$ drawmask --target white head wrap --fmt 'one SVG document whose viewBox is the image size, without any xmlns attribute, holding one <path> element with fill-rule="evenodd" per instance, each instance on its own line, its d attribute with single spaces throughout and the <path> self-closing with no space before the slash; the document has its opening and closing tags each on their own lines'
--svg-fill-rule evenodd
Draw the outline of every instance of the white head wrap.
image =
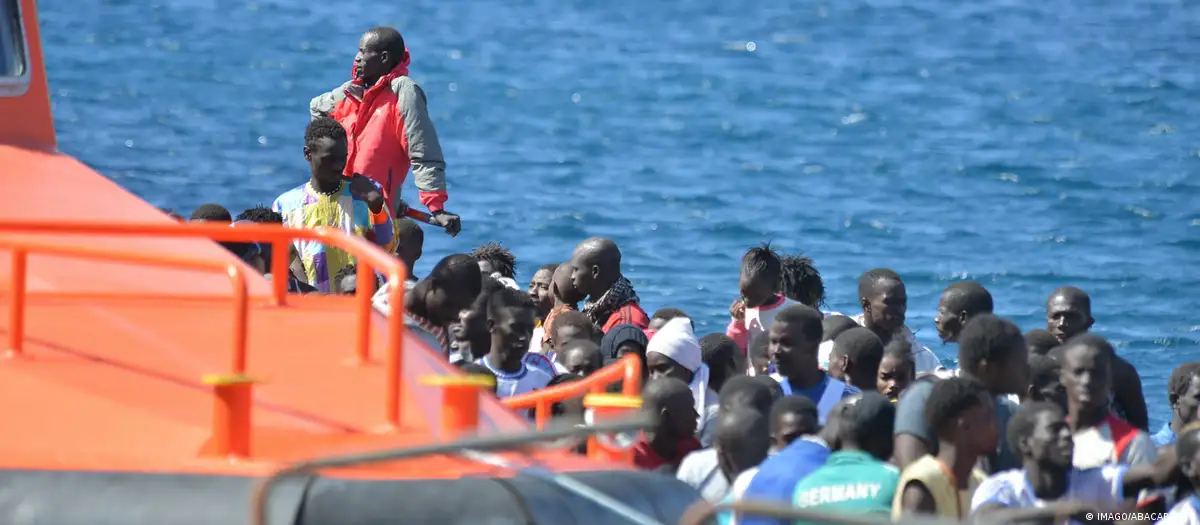
<svg viewBox="0 0 1200 525">
<path fill-rule="evenodd" d="M 705 412 L 709 379 L 709 368 L 703 363 L 700 344 L 693 332 L 690 319 L 683 317 L 676 317 L 660 328 L 650 340 L 647 347 L 647 353 L 657 353 L 669 358 L 694 374 L 693 378 L 689 386 L 692 391 L 697 412 L 703 419 Z"/>
</svg>

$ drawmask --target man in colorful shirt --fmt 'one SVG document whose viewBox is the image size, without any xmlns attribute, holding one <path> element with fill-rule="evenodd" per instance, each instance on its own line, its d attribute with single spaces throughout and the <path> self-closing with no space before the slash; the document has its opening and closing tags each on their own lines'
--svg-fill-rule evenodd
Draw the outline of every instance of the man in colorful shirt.
<svg viewBox="0 0 1200 525">
<path fill-rule="evenodd" d="M 390 248 L 393 238 L 393 224 L 378 185 L 362 176 L 347 179 L 342 175 L 347 153 L 347 136 L 344 128 L 333 119 L 319 118 L 310 122 L 306 130 L 304 153 L 310 165 L 311 177 L 306 183 L 284 193 L 275 200 L 271 209 L 282 216 L 284 226 L 296 228 L 332 227 L 363 237 L 386 249 Z M 304 275 L 310 285 L 325 293 L 339 293 L 338 286 L 331 278 L 344 267 L 355 263 L 354 257 L 340 249 L 314 241 L 297 239 L 294 243 L 303 271 L 298 273 Z"/>
</svg>

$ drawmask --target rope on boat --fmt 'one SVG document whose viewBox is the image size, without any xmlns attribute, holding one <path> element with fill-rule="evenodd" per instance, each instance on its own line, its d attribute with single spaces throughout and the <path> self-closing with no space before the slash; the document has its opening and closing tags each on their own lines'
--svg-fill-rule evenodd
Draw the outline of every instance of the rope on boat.
<svg viewBox="0 0 1200 525">
<path fill-rule="evenodd" d="M 629 432 L 651 430 L 657 425 L 656 419 L 642 414 L 631 417 L 589 425 L 574 425 L 515 433 L 470 437 L 446 443 L 413 446 L 350 454 L 321 457 L 287 465 L 265 477 L 256 484 L 252 499 L 251 520 L 252 525 L 267 525 L 267 503 L 272 490 L 280 480 L 304 474 L 313 474 L 320 469 L 344 467 L 401 460 L 430 455 L 462 455 L 464 450 L 483 451 L 500 451 L 526 448 L 533 443 L 585 438 L 595 434 Z"/>
</svg>

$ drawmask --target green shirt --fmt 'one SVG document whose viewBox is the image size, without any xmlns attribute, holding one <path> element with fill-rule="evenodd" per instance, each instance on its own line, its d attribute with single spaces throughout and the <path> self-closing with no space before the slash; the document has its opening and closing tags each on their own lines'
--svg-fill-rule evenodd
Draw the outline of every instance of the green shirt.
<svg viewBox="0 0 1200 525">
<path fill-rule="evenodd" d="M 860 451 L 839 451 L 830 455 L 825 465 L 812 473 L 797 484 L 793 499 L 795 507 L 824 511 L 852 513 L 876 513 L 890 517 L 892 503 L 900 475 L 899 470 L 887 463 L 878 460 L 868 453 Z M 796 521 L 795 525 L 817 525 L 808 522 Z"/>
</svg>

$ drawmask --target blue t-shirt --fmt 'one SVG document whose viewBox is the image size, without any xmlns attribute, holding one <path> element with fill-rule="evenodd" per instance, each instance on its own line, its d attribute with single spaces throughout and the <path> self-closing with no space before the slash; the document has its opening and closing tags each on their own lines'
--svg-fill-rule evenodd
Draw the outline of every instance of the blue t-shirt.
<svg viewBox="0 0 1200 525">
<path fill-rule="evenodd" d="M 1169 420 L 1159 431 L 1152 436 L 1152 438 L 1155 444 L 1160 447 L 1173 444 L 1176 442 L 1177 437 L 1175 433 L 1171 428 Z"/>
<path fill-rule="evenodd" d="M 803 438 L 795 441 L 773 456 L 768 457 L 761 465 L 743 494 L 743 500 L 764 501 L 791 505 L 797 484 L 811 473 L 825 464 L 831 452 L 827 444 L 817 438 Z M 755 515 L 743 515 L 740 521 L 741 525 L 776 525 L 787 524 L 787 520 Z"/>
<path fill-rule="evenodd" d="M 817 384 L 809 388 L 803 389 L 793 389 L 791 395 L 800 395 L 808 398 L 815 403 L 819 403 L 831 379 L 829 375 L 825 374 L 823 379 Z M 843 398 L 862 394 L 861 390 L 847 383 L 841 396 Z"/>
</svg>

